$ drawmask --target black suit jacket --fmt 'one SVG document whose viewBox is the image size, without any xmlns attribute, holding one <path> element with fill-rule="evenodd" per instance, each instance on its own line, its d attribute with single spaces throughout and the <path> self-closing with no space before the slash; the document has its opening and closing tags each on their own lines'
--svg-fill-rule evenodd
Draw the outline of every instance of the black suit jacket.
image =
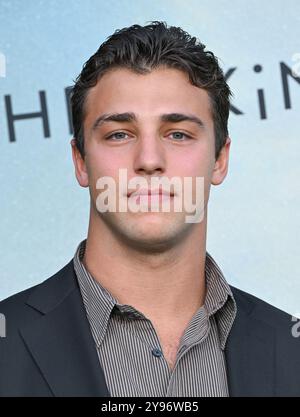
<svg viewBox="0 0 300 417">
<path fill-rule="evenodd" d="M 0 312 L 6 315 L 6 338 L 0 338 L 0 396 L 93 396 L 106 397 L 110 396 L 105 380 L 103 371 L 100 366 L 94 342 L 90 329 L 73 266 L 73 259 L 67 265 L 43 283 L 16 294 L 0 303 Z M 290 315 L 245 292 L 231 286 L 237 305 L 237 315 L 227 341 L 225 352 L 226 357 L 229 391 L 230 396 L 300 396 L 300 338 L 292 335 L 292 327 L 295 323 Z"/>
</svg>

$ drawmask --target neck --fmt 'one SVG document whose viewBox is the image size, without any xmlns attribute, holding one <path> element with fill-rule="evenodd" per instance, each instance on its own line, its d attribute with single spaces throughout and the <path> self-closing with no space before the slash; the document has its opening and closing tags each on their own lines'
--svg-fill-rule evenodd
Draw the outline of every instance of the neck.
<svg viewBox="0 0 300 417">
<path fill-rule="evenodd" d="M 184 240 L 160 252 L 140 251 L 121 242 L 111 231 L 100 218 L 91 215 L 83 263 L 92 276 L 116 298 L 119 303 L 133 306 L 148 318 L 168 322 L 175 319 L 184 322 L 189 320 L 204 302 L 206 289 L 205 280 L 206 232 L 207 216 L 206 212 L 203 221 L 193 225 L 193 229 Z"/>
</svg>

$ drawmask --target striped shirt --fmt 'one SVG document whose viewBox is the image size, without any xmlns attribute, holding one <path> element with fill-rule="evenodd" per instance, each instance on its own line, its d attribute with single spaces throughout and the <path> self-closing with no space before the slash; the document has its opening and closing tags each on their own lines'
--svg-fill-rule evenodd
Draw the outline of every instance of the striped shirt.
<svg viewBox="0 0 300 417">
<path fill-rule="evenodd" d="M 162 351 L 158 336 L 150 320 L 132 306 L 118 303 L 111 293 L 92 277 L 82 262 L 87 240 L 83 240 L 79 245 L 74 256 L 74 266 L 89 323 L 96 347 L 100 364 L 103 370 L 108 389 L 111 397 L 229 397 L 228 389 L 225 358 L 224 350 L 227 338 L 236 315 L 236 304 L 231 290 L 220 269 L 209 253 L 206 252 L 205 268 L 206 294 L 204 303 L 193 316 L 180 340 L 174 367 L 170 369 Z"/>
</svg>

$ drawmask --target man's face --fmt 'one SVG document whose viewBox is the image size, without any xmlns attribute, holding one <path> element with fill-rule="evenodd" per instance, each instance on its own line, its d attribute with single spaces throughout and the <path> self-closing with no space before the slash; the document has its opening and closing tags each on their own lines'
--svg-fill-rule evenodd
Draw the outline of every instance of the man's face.
<svg viewBox="0 0 300 417">
<path fill-rule="evenodd" d="M 89 186 L 92 206 L 92 215 L 97 217 L 97 221 L 104 222 L 112 232 L 129 244 L 140 248 L 162 246 L 177 243 L 197 224 L 185 223 L 186 211 L 176 212 L 172 209 L 176 196 L 170 201 L 171 207 L 170 212 L 110 212 L 100 213 L 96 207 L 96 200 L 101 190 L 96 189 L 97 179 L 106 176 L 112 177 L 118 185 L 119 168 L 127 169 L 127 181 L 134 177 L 144 177 L 150 186 L 151 177 L 180 177 L 183 181 L 184 177 L 204 177 L 204 204 L 206 209 L 211 183 L 216 184 L 220 183 L 226 175 L 229 145 L 224 148 L 223 156 L 219 158 L 222 163 L 218 169 L 214 156 L 215 151 L 214 126 L 209 98 L 206 91 L 191 84 L 186 74 L 176 69 L 159 68 L 146 75 L 137 74 L 127 69 L 114 69 L 105 74 L 89 92 L 85 104 L 84 136 L 85 157 L 83 162 L 73 145 L 73 155 L 77 168 L 76 175 L 81 186 Z M 134 114 L 134 119 L 125 121 L 106 121 L 94 126 L 100 115 L 130 113 Z M 187 115 L 200 119 L 202 125 L 191 120 L 176 121 L 160 117 L 174 113 Z"/>
</svg>

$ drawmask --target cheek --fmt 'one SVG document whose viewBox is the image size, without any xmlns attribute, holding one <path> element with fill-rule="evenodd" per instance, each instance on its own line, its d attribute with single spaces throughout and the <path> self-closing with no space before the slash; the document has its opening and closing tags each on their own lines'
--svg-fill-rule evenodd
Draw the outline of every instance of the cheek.
<svg viewBox="0 0 300 417">
<path fill-rule="evenodd" d="M 196 177 L 204 177 L 204 195 L 205 203 L 208 199 L 209 194 L 212 172 L 214 164 L 213 156 L 209 150 L 204 147 L 198 149 L 183 155 L 175 161 L 172 167 L 172 176 L 189 177 L 195 178 Z M 195 181 L 193 181 L 193 196 L 196 193 L 195 188 Z"/>
<path fill-rule="evenodd" d="M 200 151 L 201 150 L 195 150 L 192 152 L 190 152 L 184 155 L 182 155 L 178 158 L 174 159 L 172 164 L 173 166 L 171 171 L 176 173 L 173 175 L 188 176 L 194 177 L 197 176 L 206 176 L 210 171 L 211 164 L 210 157 L 204 150 Z"/>
<path fill-rule="evenodd" d="M 108 152 L 106 150 L 102 152 L 100 150 L 97 152 L 91 153 L 87 163 L 89 180 L 89 185 L 92 195 L 92 196 L 95 201 L 100 192 L 96 187 L 98 179 L 105 177 L 113 178 L 118 190 L 119 176 L 119 168 L 126 168 L 130 171 L 129 166 L 130 168 L 129 162 L 124 160 L 124 151 L 122 156 L 120 153 Z M 131 177 L 129 173 L 127 173 L 127 178 Z"/>
<path fill-rule="evenodd" d="M 90 152 L 88 156 L 88 161 L 89 173 L 91 177 L 109 176 L 113 177 L 117 176 L 118 168 L 124 165 L 121 155 L 117 155 L 112 152 L 108 152 L 107 149 L 101 149 L 97 148 Z"/>
</svg>

